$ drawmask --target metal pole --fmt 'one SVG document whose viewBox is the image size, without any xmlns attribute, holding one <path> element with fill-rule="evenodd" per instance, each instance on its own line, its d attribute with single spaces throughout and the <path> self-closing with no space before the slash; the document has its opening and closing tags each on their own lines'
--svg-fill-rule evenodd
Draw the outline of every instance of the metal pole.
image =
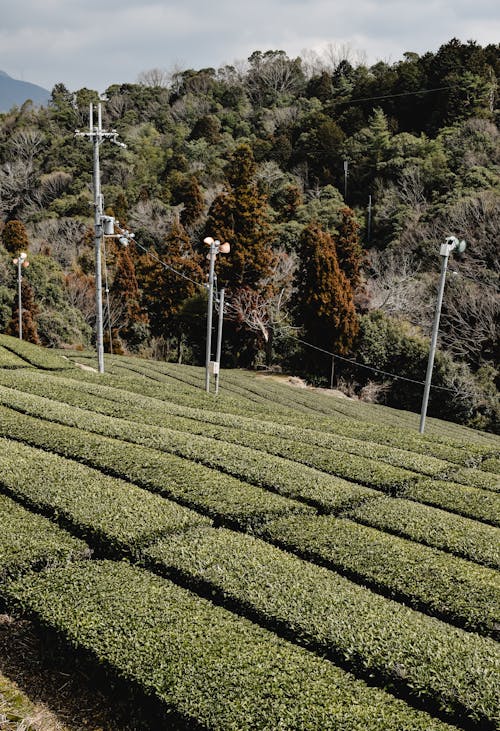
<svg viewBox="0 0 500 731">
<path fill-rule="evenodd" d="M 334 380 L 334 355 L 332 355 L 331 370 L 330 385 L 330 389 L 333 390 Z"/>
<path fill-rule="evenodd" d="M 100 189 L 100 172 L 99 149 L 101 141 L 101 106 L 99 103 L 98 108 L 98 125 L 93 134 L 93 164 L 94 212 L 95 242 L 95 271 L 96 293 L 96 345 L 98 361 L 98 373 L 104 373 L 103 323 L 102 284 L 101 246 L 102 238 L 102 201 Z M 90 111 L 92 115 L 91 126 L 93 125 L 93 108 L 91 104 Z"/>
<path fill-rule="evenodd" d="M 18 323 L 19 339 L 22 340 L 23 338 L 22 311 L 22 271 L 21 269 L 22 265 L 22 261 L 20 257 L 18 257 L 18 264 L 17 262 L 18 270 Z"/>
<path fill-rule="evenodd" d="M 442 256 L 442 265 L 434 320 L 428 362 L 424 392 L 422 405 L 419 432 L 422 434 L 424 433 L 427 409 L 430 391 L 433 367 L 436 348 L 441 310 L 445 283 L 447 266 L 449 255 L 449 249 L 444 246 Z"/>
<path fill-rule="evenodd" d="M 370 243 L 371 235 L 371 231 L 372 209 L 372 197 L 373 196 L 369 195 L 368 200 L 368 210 L 367 231 L 367 241 L 368 245 Z"/>
<path fill-rule="evenodd" d="M 208 306 L 207 313 L 206 353 L 206 363 L 205 386 L 206 393 L 209 393 L 210 389 L 210 367 L 211 345 L 212 323 L 213 297 L 214 266 L 215 260 L 215 251 L 216 243 L 212 242 L 210 245 L 210 251 L 209 255 L 210 259 L 209 274 Z"/>
<path fill-rule="evenodd" d="M 222 333 L 223 325 L 224 303 L 225 290 L 223 287 L 220 291 L 219 302 L 218 325 L 216 354 L 217 370 L 215 376 L 215 393 L 217 396 L 219 388 L 220 366 L 221 355 Z"/>
</svg>

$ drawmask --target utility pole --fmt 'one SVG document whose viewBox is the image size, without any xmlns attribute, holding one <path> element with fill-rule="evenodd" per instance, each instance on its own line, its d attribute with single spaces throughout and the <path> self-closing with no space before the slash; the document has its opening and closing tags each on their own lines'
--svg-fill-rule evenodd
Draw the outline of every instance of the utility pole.
<svg viewBox="0 0 500 731">
<path fill-rule="evenodd" d="M 372 198 L 371 193 L 368 197 L 368 203 L 367 226 L 367 244 L 370 244 L 371 234 L 372 211 Z"/>
<path fill-rule="evenodd" d="M 23 340 L 22 306 L 22 268 L 25 268 L 29 266 L 29 262 L 27 260 L 27 255 L 25 252 L 21 252 L 12 262 L 17 265 L 18 275 L 17 279 L 18 291 L 18 335 L 20 340 Z"/>
<path fill-rule="evenodd" d="M 206 348 L 206 354 L 205 363 L 206 367 L 205 376 L 205 389 L 208 394 L 210 391 L 211 346 L 212 328 L 213 302 L 214 276 L 215 259 L 218 253 L 229 253 L 230 249 L 230 244 L 226 242 L 222 244 L 219 240 L 215 240 L 211 237 L 206 237 L 203 242 L 210 247 L 208 256 L 209 262 L 208 302 L 207 317 Z"/>
<path fill-rule="evenodd" d="M 217 396 L 219 388 L 220 366 L 221 355 L 222 335 L 223 324 L 224 306 L 225 289 L 221 288 L 219 295 L 218 306 L 219 306 L 218 317 L 217 347 L 216 350 L 216 365 L 214 374 L 215 380 L 215 393 Z"/>
<path fill-rule="evenodd" d="M 431 340 L 428 362 L 422 406 L 419 430 L 420 434 L 424 434 L 426 416 L 431 384 L 433 367 L 437 341 L 440 317 L 449 255 L 455 250 L 462 254 L 465 249 L 467 244 L 463 240 L 459 242 L 455 236 L 446 237 L 445 243 L 441 245 L 440 252 L 442 259 L 441 270 L 436 307 Z"/>
<path fill-rule="evenodd" d="M 95 270 L 96 296 L 96 344 L 98 363 L 98 373 L 104 373 L 103 317 L 102 294 L 102 273 L 101 250 L 103 233 L 110 233 L 104 230 L 105 223 L 103 213 L 104 203 L 101 191 L 99 148 L 105 138 L 119 146 L 125 148 L 125 144 L 118 142 L 117 138 L 118 134 L 116 130 L 109 132 L 102 129 L 102 110 L 101 103 L 97 103 L 97 121 L 94 117 L 94 105 L 90 102 L 89 111 L 89 132 L 76 132 L 76 137 L 87 137 L 93 141 L 93 183 L 94 219 Z"/>
</svg>

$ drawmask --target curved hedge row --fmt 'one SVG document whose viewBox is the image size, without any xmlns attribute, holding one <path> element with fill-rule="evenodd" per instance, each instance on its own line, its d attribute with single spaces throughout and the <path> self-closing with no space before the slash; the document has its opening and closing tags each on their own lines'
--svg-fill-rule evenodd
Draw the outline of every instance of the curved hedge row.
<svg viewBox="0 0 500 731">
<path fill-rule="evenodd" d="M 30 365 L 24 361 L 17 356 L 12 352 L 0 345 L 0 369 L 13 369 L 22 368 Z"/>
<path fill-rule="evenodd" d="M 31 513 L 12 499 L 4 495 L 0 495 L 0 586 L 7 580 L 31 569 L 57 565 L 79 560 L 90 556 L 90 548 L 82 541 L 73 537 L 68 533 L 41 516 Z"/>
<path fill-rule="evenodd" d="M 285 457 L 292 455 L 295 460 L 322 470 L 335 473 L 337 461 L 330 450 L 365 457 L 367 450 L 366 440 L 292 426 L 255 417 L 241 416 L 180 405 L 129 392 L 125 394 L 118 389 L 100 384 L 78 382 L 73 379 L 58 377 L 36 372 L 32 377 L 5 375 L 0 380 L 6 385 L 34 394 L 47 397 L 103 414 L 120 417 L 146 424 L 165 426 L 166 419 L 170 428 L 195 434 L 216 437 L 220 435 L 220 427 L 225 427 L 224 440 L 253 447 L 257 444 L 268 452 Z M 498 477 L 482 470 L 461 467 L 449 462 L 399 448 L 379 444 L 369 441 L 370 459 L 387 463 L 397 468 L 404 468 L 433 477 L 446 478 L 465 485 L 500 491 L 500 482 Z M 262 446 L 261 434 L 266 434 L 266 441 Z"/>
<path fill-rule="evenodd" d="M 0 438 L 0 491 L 6 492 L 30 507 L 55 519 L 91 542 L 94 546 L 107 552 L 120 553 L 124 551 L 134 554 L 142 547 L 166 534 L 186 530 L 192 527 L 210 524 L 209 520 L 186 508 L 161 498 L 125 481 L 105 476 L 100 472 L 53 454 L 16 442 Z"/>
<path fill-rule="evenodd" d="M 393 685 L 459 719 L 468 719 L 484 728 L 498 720 L 498 689 L 500 685 L 500 650 L 495 642 L 450 626 L 373 593 L 328 570 L 303 561 L 255 538 L 223 529 L 207 529 L 172 537 L 146 549 L 145 557 L 157 571 L 186 578 L 188 585 L 202 588 L 270 626 L 334 659 L 338 657 L 351 669 L 376 679 L 379 683 Z"/>
<path fill-rule="evenodd" d="M 328 662 L 221 608 L 167 581 L 126 563 L 94 562 L 23 578 L 8 587 L 9 596 L 45 626 L 55 631 L 74 647 L 85 651 L 117 676 L 142 688 L 145 695 L 154 697 L 163 708 L 162 726 L 167 727 L 172 713 L 184 722 L 183 726 L 222 731 L 233 729 L 240 731 L 323 731 L 345 729 L 352 731 L 378 731 L 382 728 L 412 731 L 443 731 L 451 727 L 377 689 L 369 687 Z"/>
<path fill-rule="evenodd" d="M 86 410 L 75 408 L 36 396 L 19 393 L 0 386 L 0 402 L 41 418 L 64 424 L 77 425 L 81 429 L 130 442 L 129 451 L 138 444 L 164 451 L 163 459 L 168 460 L 167 453 L 219 470 L 239 480 L 274 491 L 288 498 L 298 499 L 332 512 L 377 494 L 369 488 L 320 472 L 309 467 L 263 453 L 254 449 L 233 445 L 226 442 L 175 431 L 170 429 L 137 424 L 123 419 L 117 419 Z"/>
<path fill-rule="evenodd" d="M 71 458 L 119 478 L 128 480 L 223 522 L 244 528 L 255 525 L 273 516 L 296 513 L 313 513 L 313 509 L 300 503 L 255 487 L 203 466 L 175 456 L 142 446 L 132 444 L 83 431 L 78 428 L 61 425 L 19 413 L 0 406 L 0 434 Z M 74 414 L 74 421 L 78 423 L 79 415 Z"/>
<path fill-rule="evenodd" d="M 476 564 L 345 519 L 326 516 L 304 517 L 299 520 L 292 518 L 276 519 L 261 529 L 262 537 L 303 557 L 338 571 L 392 598 L 470 630 L 495 637 L 499 634 L 500 580 L 498 572 Z"/>
<path fill-rule="evenodd" d="M 0 334 L 0 345 L 12 352 L 24 361 L 38 368 L 45 370 L 74 370 L 74 365 L 70 361 L 57 354 L 49 349 L 40 347 L 18 338 Z"/>
<path fill-rule="evenodd" d="M 420 543 L 452 553 L 463 558 L 495 568 L 500 569 L 500 529 L 465 518 L 454 515 L 439 509 L 430 507 L 405 499 L 394 499 L 384 496 L 367 501 L 362 504 L 344 512 L 342 516 L 375 528 L 401 536 Z"/>
</svg>

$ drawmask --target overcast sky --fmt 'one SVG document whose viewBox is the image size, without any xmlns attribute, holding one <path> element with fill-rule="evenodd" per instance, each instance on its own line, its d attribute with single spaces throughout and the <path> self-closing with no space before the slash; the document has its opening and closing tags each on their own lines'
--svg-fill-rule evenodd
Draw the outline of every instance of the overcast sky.
<svg viewBox="0 0 500 731">
<path fill-rule="evenodd" d="M 347 45 L 356 52 L 365 52 L 369 64 L 381 59 L 392 63 L 400 59 L 405 51 L 423 52 L 434 51 L 454 36 L 465 42 L 472 39 L 483 45 L 500 42 L 500 4 L 495 0 L 297 0 L 144 0 L 0 0 L 0 68 L 12 77 L 38 84 L 50 90 L 59 81 L 72 90 L 87 87 L 102 92 L 112 83 L 135 82 L 139 72 L 154 68 L 162 69 L 216 67 L 246 58 L 255 50 L 283 49 L 291 56 L 299 55 L 305 49 L 321 52 L 328 44 Z"/>
</svg>

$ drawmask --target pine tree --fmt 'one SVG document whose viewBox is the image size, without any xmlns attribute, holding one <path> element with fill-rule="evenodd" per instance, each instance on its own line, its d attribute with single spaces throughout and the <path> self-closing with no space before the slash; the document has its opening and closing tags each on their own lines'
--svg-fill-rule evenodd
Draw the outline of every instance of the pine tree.
<svg viewBox="0 0 500 731">
<path fill-rule="evenodd" d="M 363 252 L 359 238 L 359 231 L 360 227 L 356 220 L 354 213 L 351 208 L 345 207 L 340 212 L 340 222 L 338 228 L 338 233 L 335 239 L 335 244 L 339 266 L 349 281 L 349 282 L 354 293 L 361 281 L 361 270 L 363 259 Z"/>
<path fill-rule="evenodd" d="M 18 220 L 11 220 L 6 223 L 2 233 L 2 241 L 5 248 L 10 254 L 17 254 L 23 251 L 27 251 L 29 246 L 29 239 L 24 224 Z"/>
<path fill-rule="evenodd" d="M 24 277 L 21 282 L 22 318 L 22 336 L 23 340 L 36 344 L 40 342 L 38 335 L 35 318 L 39 311 L 34 299 L 33 289 Z M 16 337 L 19 337 L 19 303 L 17 291 L 13 301 L 11 319 L 6 328 L 6 334 Z"/>
<path fill-rule="evenodd" d="M 297 323 L 304 328 L 306 340 L 312 344 L 342 354 L 348 352 L 358 331 L 358 323 L 354 307 L 352 290 L 348 279 L 340 269 L 333 239 L 317 223 L 313 222 L 304 229 L 299 242 L 299 253 L 300 261 L 296 276 L 295 310 Z"/>
</svg>

